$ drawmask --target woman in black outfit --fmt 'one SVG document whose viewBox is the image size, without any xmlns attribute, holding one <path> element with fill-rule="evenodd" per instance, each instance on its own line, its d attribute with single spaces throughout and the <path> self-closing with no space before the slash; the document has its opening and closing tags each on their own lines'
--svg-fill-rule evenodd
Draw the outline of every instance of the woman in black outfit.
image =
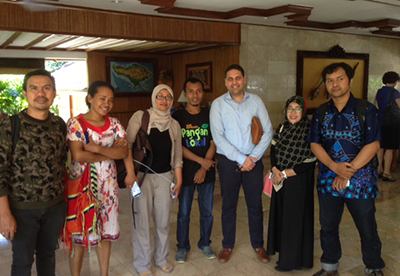
<svg viewBox="0 0 400 276">
<path fill-rule="evenodd" d="M 273 255 L 279 251 L 279 259 L 275 268 L 278 271 L 290 271 L 294 269 L 313 268 L 314 222 L 314 174 L 316 158 L 311 151 L 307 139 L 310 127 L 310 121 L 305 115 L 305 100 L 299 96 L 293 96 L 286 101 L 285 122 L 279 126 L 273 138 L 271 150 L 271 162 L 274 184 L 284 181 L 283 186 L 277 193 L 274 188 L 271 199 L 267 247 L 267 255 Z"/>
</svg>

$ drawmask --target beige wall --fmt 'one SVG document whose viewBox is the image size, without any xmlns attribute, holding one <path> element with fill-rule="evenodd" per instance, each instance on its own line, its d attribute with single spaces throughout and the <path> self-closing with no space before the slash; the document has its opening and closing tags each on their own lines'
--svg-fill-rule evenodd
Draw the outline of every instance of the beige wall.
<svg viewBox="0 0 400 276">
<path fill-rule="evenodd" d="M 296 94 L 296 62 L 297 50 L 316 51 L 328 51 L 332 46 L 339 44 L 347 53 L 366 53 L 370 54 L 368 99 L 372 102 L 375 96 L 376 90 L 382 86 L 381 79 L 383 74 L 387 71 L 395 71 L 400 73 L 400 39 L 393 39 L 332 33 L 317 31 L 310 31 L 248 25 L 242 24 L 242 42 L 240 48 L 240 63 L 246 71 L 247 77 L 247 90 L 260 96 L 266 104 L 274 129 L 284 119 L 283 110 L 286 99 Z"/>
</svg>

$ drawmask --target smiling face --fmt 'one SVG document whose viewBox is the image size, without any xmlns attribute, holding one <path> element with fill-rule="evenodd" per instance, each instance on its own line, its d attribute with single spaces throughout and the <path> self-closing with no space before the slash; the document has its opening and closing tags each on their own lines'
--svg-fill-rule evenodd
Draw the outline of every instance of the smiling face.
<svg viewBox="0 0 400 276">
<path fill-rule="evenodd" d="M 114 94 L 112 90 L 110 88 L 106 87 L 98 87 L 97 92 L 94 96 L 88 95 L 88 101 L 90 104 L 90 110 L 102 116 L 106 116 L 112 108 L 113 106 Z"/>
<path fill-rule="evenodd" d="M 34 75 L 27 80 L 26 91 L 24 89 L 23 94 L 29 103 L 28 112 L 39 112 L 48 111 L 53 103 L 54 99 L 56 95 L 56 91 L 51 80 L 48 76 Z"/>
<path fill-rule="evenodd" d="M 298 123 L 301 119 L 302 118 L 303 110 L 301 106 L 297 103 L 295 102 L 293 102 L 289 104 L 286 110 L 286 114 L 287 118 L 290 123 L 294 124 Z"/>
<path fill-rule="evenodd" d="M 173 98 L 171 94 L 165 89 L 161 89 L 157 94 L 155 99 L 156 107 L 158 110 L 163 111 L 167 111 L 171 109 Z"/>
<path fill-rule="evenodd" d="M 238 96 L 243 93 L 244 93 L 244 89 L 246 82 L 246 77 L 244 77 L 240 71 L 235 69 L 231 69 L 233 70 L 228 71 L 226 75 L 225 81 L 225 85 L 232 96 Z"/>
<path fill-rule="evenodd" d="M 185 95 L 188 101 L 187 104 L 191 106 L 196 107 L 200 106 L 201 103 L 204 96 L 204 91 L 203 91 L 201 83 L 197 82 L 195 83 L 189 82 L 186 84 Z"/>
<path fill-rule="evenodd" d="M 326 80 L 325 82 L 328 93 L 330 94 L 332 98 L 340 98 L 348 96 L 353 80 L 352 78 L 350 81 L 346 74 L 346 72 L 343 68 L 339 67 L 336 71 L 331 74 L 326 74 Z"/>
</svg>

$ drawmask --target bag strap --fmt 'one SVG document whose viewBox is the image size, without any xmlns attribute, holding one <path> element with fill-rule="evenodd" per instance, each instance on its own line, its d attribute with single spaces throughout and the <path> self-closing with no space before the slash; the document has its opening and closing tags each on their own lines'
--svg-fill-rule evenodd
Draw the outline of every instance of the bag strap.
<svg viewBox="0 0 400 276">
<path fill-rule="evenodd" d="M 320 127 L 322 127 L 323 120 L 325 116 L 325 115 L 328 105 L 329 102 L 322 104 L 319 108 L 319 117 Z"/>
<path fill-rule="evenodd" d="M 387 105 L 392 104 L 395 102 L 395 88 L 393 88 L 391 92 L 389 104 Z"/>
<path fill-rule="evenodd" d="M 150 115 L 148 111 L 149 110 L 145 110 L 142 117 L 141 128 L 147 135 L 148 127 L 149 123 Z"/>
<path fill-rule="evenodd" d="M 88 143 L 90 142 L 87 130 L 87 128 L 84 118 L 80 117 L 82 116 L 80 114 L 77 118 L 77 119 L 80 124 L 82 128 L 82 130 L 85 136 L 87 144 Z"/>
<path fill-rule="evenodd" d="M 145 110 L 142 117 L 141 124 L 139 131 L 142 131 L 147 139 L 148 134 L 147 134 L 149 122 L 149 119 L 150 115 L 148 111 L 146 110 Z M 137 143 L 137 148 L 141 149 L 142 148 L 146 146 L 146 141 L 143 146 L 142 143 L 142 142 L 140 139 L 136 139 Z"/>
<path fill-rule="evenodd" d="M 368 101 L 364 99 L 357 99 L 357 116 L 361 126 L 365 134 L 365 120 L 366 112 L 368 104 Z"/>
<path fill-rule="evenodd" d="M 12 133 L 13 142 L 12 147 L 12 154 L 14 154 L 17 143 L 19 138 L 20 126 L 20 119 L 18 115 L 18 114 L 11 116 L 10 118 Z"/>
</svg>

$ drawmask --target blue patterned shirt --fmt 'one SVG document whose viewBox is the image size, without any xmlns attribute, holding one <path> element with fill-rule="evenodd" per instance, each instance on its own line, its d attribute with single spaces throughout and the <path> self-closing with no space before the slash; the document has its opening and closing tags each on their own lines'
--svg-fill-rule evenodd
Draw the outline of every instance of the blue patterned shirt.
<svg viewBox="0 0 400 276">
<path fill-rule="evenodd" d="M 369 103 L 365 114 L 365 134 L 357 115 L 357 99 L 351 94 L 349 99 L 346 105 L 340 113 L 332 101 L 329 102 L 322 124 L 320 124 L 319 107 L 315 112 L 313 116 L 311 129 L 309 135 L 308 142 L 321 144 L 330 157 L 337 163 L 348 162 L 350 163 L 362 149 L 363 145 L 372 143 L 381 140 L 380 128 L 378 111 L 375 106 Z M 318 192 L 338 197 L 355 198 L 353 199 L 366 198 L 375 198 L 379 193 L 377 185 L 378 174 L 377 173 L 377 160 L 374 158 L 362 168 L 358 170 L 354 176 L 350 179 L 350 186 L 344 189 L 339 192 L 332 189 L 332 184 L 337 175 L 326 166 L 320 162 L 320 167 L 317 186 Z"/>
</svg>

